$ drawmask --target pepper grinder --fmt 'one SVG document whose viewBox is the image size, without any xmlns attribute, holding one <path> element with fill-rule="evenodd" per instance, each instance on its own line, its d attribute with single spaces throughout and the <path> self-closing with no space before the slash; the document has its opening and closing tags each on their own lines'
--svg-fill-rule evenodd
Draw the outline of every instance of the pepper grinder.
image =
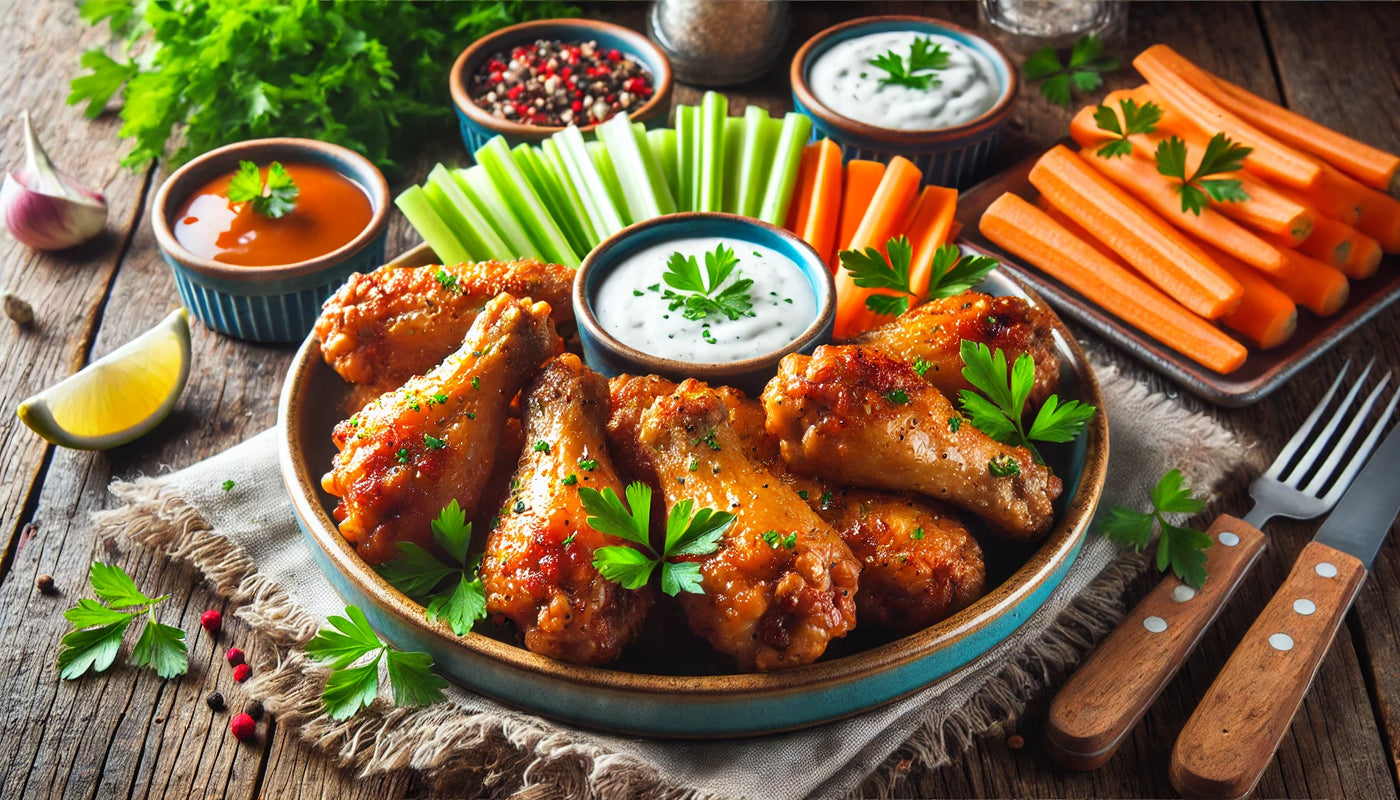
<svg viewBox="0 0 1400 800">
<path fill-rule="evenodd" d="M 768 71 L 776 62 L 786 38 L 788 26 L 787 0 L 655 0 L 648 18 L 648 36 L 670 59 L 676 80 L 686 83 L 705 86 L 728 86 L 753 80 Z"/>
</svg>

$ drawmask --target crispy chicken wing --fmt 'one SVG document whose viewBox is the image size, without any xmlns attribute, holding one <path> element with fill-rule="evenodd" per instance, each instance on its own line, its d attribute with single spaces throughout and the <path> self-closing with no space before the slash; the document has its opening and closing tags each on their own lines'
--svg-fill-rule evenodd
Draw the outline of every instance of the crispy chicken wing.
<svg viewBox="0 0 1400 800">
<path fill-rule="evenodd" d="M 728 421 L 747 455 L 793 489 L 837 532 L 863 566 L 856 601 L 861 625 L 877 625 L 902 634 L 922 629 L 961 609 L 983 594 L 985 567 L 980 546 L 961 522 L 944 511 L 936 501 L 900 493 L 840 488 L 793 471 L 781 458 L 778 440 L 766 431 L 763 404 L 728 386 L 715 389 L 728 410 Z M 639 417 L 654 401 L 673 392 L 677 385 L 662 377 L 622 375 L 611 380 L 613 412 L 609 422 L 610 440 L 617 447 L 635 446 Z"/>
<path fill-rule="evenodd" d="M 737 515 L 715 554 L 688 557 L 701 565 L 703 594 L 683 593 L 678 597 L 692 630 L 708 639 L 715 648 L 733 657 L 742 669 L 765 671 L 805 665 L 820 657 L 831 640 L 845 635 L 856 623 L 855 597 L 860 566 L 841 539 L 788 487 L 747 456 L 728 422 L 728 412 L 720 397 L 703 384 L 689 379 L 641 415 L 638 449 L 656 475 L 668 509 L 689 498 L 698 506 L 728 511 Z"/>
<path fill-rule="evenodd" d="M 562 343 L 550 318 L 548 305 L 501 295 L 487 303 L 458 350 L 435 369 L 374 400 L 360 412 L 337 426 L 332 437 L 339 451 L 322 483 L 326 492 L 341 498 L 335 512 L 342 533 L 368 562 L 377 564 L 396 555 L 399 541 L 432 547 L 430 521 L 454 498 L 470 519 L 475 513 L 497 457 L 510 402 L 545 360 L 561 351 Z"/>
<path fill-rule="evenodd" d="M 489 536 L 481 571 L 489 613 L 508 617 L 517 625 L 529 650 L 570 662 L 594 665 L 613 661 L 641 628 L 652 598 L 649 586 L 633 592 L 603 578 L 593 564 L 594 551 L 605 545 L 630 546 L 623 540 L 601 534 L 585 523 L 586 515 L 579 496 L 579 488 L 613 489 L 620 497 L 624 492 L 604 446 L 604 426 L 608 410 L 608 382 L 571 353 L 553 358 L 521 397 L 527 446 L 515 474 L 515 484 L 499 523 Z"/>
<path fill-rule="evenodd" d="M 960 342 L 964 339 L 1002 349 L 1010 362 L 1023 352 L 1032 355 L 1036 368 L 1036 381 L 1030 397 L 1037 404 L 1054 391 L 1058 383 L 1060 364 L 1054 348 L 1052 316 L 1048 312 L 1012 295 L 995 297 L 975 292 L 967 292 L 951 297 L 931 300 L 910 310 L 887 324 L 869 330 L 852 339 L 852 343 L 874 347 L 897 359 L 913 364 L 917 359 L 928 365 L 923 377 L 951 398 L 961 390 L 971 388 L 961 374 Z"/>
<path fill-rule="evenodd" d="M 1000 444 L 960 418 L 947 398 L 905 364 L 875 350 L 852 346 L 823 346 L 810 357 L 798 354 L 786 356 L 763 394 L 768 431 L 779 439 L 783 459 L 796 468 L 845 485 L 919 492 L 976 513 L 996 531 L 1014 539 L 1030 539 L 1047 533 L 1053 521 L 1052 503 L 1062 490 L 1061 482 L 1023 448 Z"/>
<path fill-rule="evenodd" d="M 337 293 L 327 300 L 314 329 L 326 361 L 348 382 L 358 386 L 352 401 L 357 409 L 367 401 L 404 383 L 409 377 L 425 373 L 457 349 L 486 302 L 501 293 L 547 302 L 557 327 L 573 322 L 571 294 L 573 270 L 568 267 L 528 260 L 506 262 L 492 261 L 459 264 L 454 266 L 384 267 L 365 274 L 355 273 Z"/>
</svg>

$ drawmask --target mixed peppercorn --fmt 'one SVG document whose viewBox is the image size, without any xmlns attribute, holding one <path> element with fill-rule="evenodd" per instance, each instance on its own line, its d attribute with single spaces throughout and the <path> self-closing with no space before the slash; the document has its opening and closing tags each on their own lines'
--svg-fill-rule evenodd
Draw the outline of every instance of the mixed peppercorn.
<svg viewBox="0 0 1400 800">
<path fill-rule="evenodd" d="M 642 65 L 615 49 L 602 49 L 595 41 L 573 42 L 540 39 L 530 46 L 517 46 L 508 53 L 501 52 L 488 59 L 471 79 L 470 94 L 476 104 L 494 117 L 527 124 L 545 126 L 589 125 L 604 121 L 618 113 L 633 110 L 646 102 L 654 92 L 653 76 Z"/>
</svg>

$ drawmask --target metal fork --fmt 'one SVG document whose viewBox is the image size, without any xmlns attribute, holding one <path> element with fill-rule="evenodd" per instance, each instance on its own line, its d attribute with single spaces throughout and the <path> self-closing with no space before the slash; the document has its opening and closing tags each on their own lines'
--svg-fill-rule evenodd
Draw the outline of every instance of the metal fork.
<svg viewBox="0 0 1400 800">
<path fill-rule="evenodd" d="M 1366 461 L 1400 399 L 1397 391 L 1348 461 L 1347 453 L 1391 379 L 1388 372 L 1353 412 L 1352 408 L 1375 363 L 1372 359 L 1319 430 L 1315 431 L 1341 387 L 1351 364 L 1347 362 L 1330 388 L 1263 475 L 1249 485 L 1254 506 L 1242 520 L 1221 514 L 1207 531 L 1213 543 L 1207 552 L 1207 581 L 1199 592 L 1169 574 L 1128 615 L 1064 685 L 1052 702 L 1046 728 L 1049 750 L 1059 763 L 1073 770 L 1093 770 L 1105 763 L 1181 666 L 1264 549 L 1264 535 L 1258 528 L 1275 516 L 1307 520 L 1328 512 L 1337 502 Z"/>
</svg>

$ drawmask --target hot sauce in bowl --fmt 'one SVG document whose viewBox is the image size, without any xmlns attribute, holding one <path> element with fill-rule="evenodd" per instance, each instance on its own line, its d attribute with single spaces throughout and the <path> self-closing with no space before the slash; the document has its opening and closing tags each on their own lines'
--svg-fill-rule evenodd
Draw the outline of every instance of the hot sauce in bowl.
<svg viewBox="0 0 1400 800">
<path fill-rule="evenodd" d="M 329 166 L 312 163 L 288 162 L 281 164 L 298 188 L 294 206 L 288 214 L 275 218 L 256 212 L 250 202 L 229 201 L 229 188 L 236 171 L 218 176 L 191 193 L 172 218 L 174 238 L 181 246 L 198 257 L 232 265 L 253 267 L 293 264 L 332 253 L 355 239 L 370 223 L 374 213 L 367 189 Z M 266 181 L 269 167 L 262 165 L 259 170 Z"/>
</svg>

